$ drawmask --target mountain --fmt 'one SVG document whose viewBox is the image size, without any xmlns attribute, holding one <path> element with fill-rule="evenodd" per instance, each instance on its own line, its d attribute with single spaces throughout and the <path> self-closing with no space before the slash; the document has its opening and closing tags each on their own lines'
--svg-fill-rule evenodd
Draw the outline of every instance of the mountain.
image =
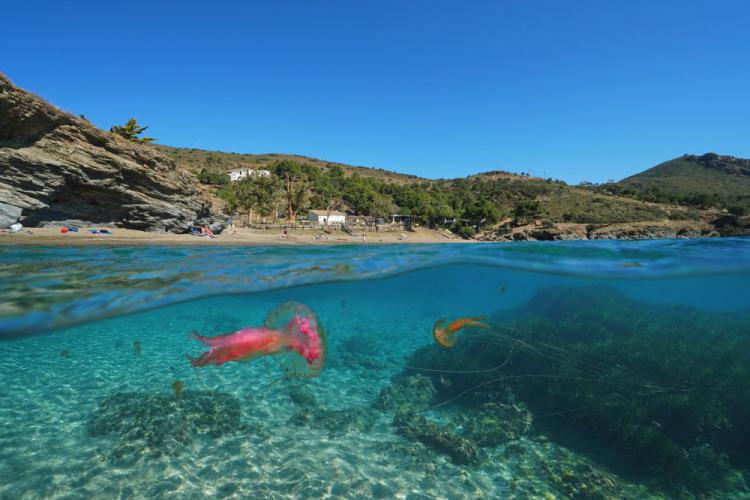
<svg viewBox="0 0 750 500">
<path fill-rule="evenodd" d="M 133 143 L 115 134 L 100 130 L 85 119 L 64 112 L 40 98 L 13 85 L 7 77 L 0 73 L 0 228 L 19 221 L 26 226 L 85 224 L 112 224 L 119 227 L 158 231 L 185 232 L 196 222 L 213 223 L 216 230 L 221 228 L 211 219 L 208 203 L 197 188 L 197 181 L 193 175 L 177 167 L 173 161 L 148 145 Z"/>
<path fill-rule="evenodd" d="M 712 153 L 708 153 L 700 156 L 686 155 L 663 163 L 613 184 L 604 185 L 613 193 L 648 201 L 676 203 L 704 208 L 714 207 L 721 209 L 725 208 L 738 215 L 750 213 L 750 160 Z"/>
</svg>

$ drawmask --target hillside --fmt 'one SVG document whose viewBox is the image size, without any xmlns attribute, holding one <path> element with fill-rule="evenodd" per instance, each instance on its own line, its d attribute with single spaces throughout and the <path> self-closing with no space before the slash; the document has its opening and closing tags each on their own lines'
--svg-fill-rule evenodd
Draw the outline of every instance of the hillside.
<svg viewBox="0 0 750 500">
<path fill-rule="evenodd" d="M 333 209 L 385 219 L 392 214 L 410 215 L 414 223 L 432 227 L 448 227 L 461 235 L 487 238 L 508 237 L 508 228 L 542 224 L 548 229 L 557 224 L 597 224 L 658 223 L 664 225 L 671 221 L 694 221 L 693 227 L 705 227 L 703 211 L 681 206 L 660 204 L 568 185 L 561 181 L 531 177 L 502 171 L 492 171 L 463 178 L 430 180 L 374 168 L 354 166 L 293 155 L 271 154 L 239 154 L 176 148 L 158 145 L 158 150 L 173 159 L 178 166 L 197 174 L 203 171 L 215 173 L 224 184 L 204 187 L 225 202 L 227 211 L 250 217 L 266 217 L 277 211 L 299 215 L 310 209 Z M 268 180 L 249 180 L 238 183 L 228 183 L 227 173 L 234 168 L 268 169 L 276 173 Z M 292 173 L 297 192 L 286 191 L 287 183 L 280 178 Z M 283 165 L 284 173 L 277 172 L 278 165 Z M 204 182 L 215 182 L 207 177 Z"/>
<path fill-rule="evenodd" d="M 750 213 L 750 160 L 710 153 L 699 156 L 687 155 L 668 161 L 618 182 L 601 186 L 600 190 L 648 201 L 674 203 L 702 208 L 711 208 L 726 209 L 738 215 Z"/>
<path fill-rule="evenodd" d="M 359 166 L 354 166 L 336 162 L 331 162 L 299 155 L 281 154 L 277 153 L 253 154 L 230 153 L 189 148 L 180 148 L 157 144 L 151 145 L 173 160 L 178 166 L 195 174 L 204 169 L 212 170 L 226 173 L 233 169 L 245 168 L 258 169 L 268 168 L 276 162 L 286 160 L 291 161 L 325 170 L 335 166 L 342 168 L 347 175 L 357 173 L 362 176 L 376 178 L 390 182 L 399 183 L 407 183 L 421 179 L 416 176 L 399 173 L 378 168 Z"/>
</svg>

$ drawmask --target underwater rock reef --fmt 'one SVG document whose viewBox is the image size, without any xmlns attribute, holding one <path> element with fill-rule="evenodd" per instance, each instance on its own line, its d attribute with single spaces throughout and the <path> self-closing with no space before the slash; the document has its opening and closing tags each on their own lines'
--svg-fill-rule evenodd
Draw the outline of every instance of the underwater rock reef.
<svg viewBox="0 0 750 500">
<path fill-rule="evenodd" d="M 113 447 L 108 455 L 113 459 L 138 458 L 143 456 L 158 457 L 163 455 L 178 456 L 201 434 L 216 438 L 238 431 L 241 417 L 240 401 L 234 396 L 219 391 L 183 391 L 178 398 L 174 394 L 137 392 L 119 393 L 106 397 L 91 414 L 86 429 L 91 437 L 114 437 Z"/>
<path fill-rule="evenodd" d="M 507 442 L 516 440 L 530 432 L 532 427 L 533 417 L 530 411 L 521 403 L 510 405 L 497 402 L 489 402 L 476 407 L 470 407 L 454 416 L 455 425 L 463 430 L 462 436 L 471 440 L 481 447 L 493 447 Z"/>
<path fill-rule="evenodd" d="M 398 374 L 391 383 L 383 388 L 374 402 L 373 407 L 380 410 L 407 412 L 417 412 L 425 409 L 432 404 L 437 394 L 435 387 L 431 379 L 420 374 L 410 375 Z"/>
<path fill-rule="evenodd" d="M 502 311 L 487 320 L 491 329 L 463 334 L 451 350 L 435 345 L 418 349 L 405 364 L 428 372 L 407 368 L 395 380 L 417 376 L 432 379 L 436 405 L 449 405 L 456 409 L 455 423 L 462 428 L 461 436 L 485 447 L 514 440 L 531 431 L 532 413 L 535 432 L 542 432 L 557 443 L 592 454 L 608 465 L 636 475 L 640 480 L 671 492 L 680 490 L 702 495 L 727 489 L 742 490 L 750 469 L 750 425 L 750 315 L 746 313 L 712 313 L 689 307 L 646 303 L 607 287 L 559 287 L 542 290 L 526 304 L 512 311 Z M 450 384 L 440 383 L 440 377 L 449 377 Z"/>
<path fill-rule="evenodd" d="M 454 432 L 449 427 L 440 425 L 430 421 L 421 415 L 399 412 L 394 416 L 393 425 L 399 434 L 410 440 L 419 442 L 439 452 L 449 455 L 455 464 L 470 464 L 479 461 L 479 452 L 477 447 L 472 441 L 463 438 Z"/>
</svg>

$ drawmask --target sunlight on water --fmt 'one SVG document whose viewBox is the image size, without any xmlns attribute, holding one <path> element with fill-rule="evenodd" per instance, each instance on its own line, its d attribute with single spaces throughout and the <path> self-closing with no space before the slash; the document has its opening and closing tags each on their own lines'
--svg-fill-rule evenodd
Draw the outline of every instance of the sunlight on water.
<svg viewBox="0 0 750 500">
<path fill-rule="evenodd" d="M 750 458 L 750 240 L 710 240 L 555 244 L 304 248 L 146 248 L 0 250 L 3 277 L 0 293 L 0 375 L 0 497 L 99 497 L 234 496 L 246 498 L 530 498 L 749 497 Z M 313 378 L 290 377 L 279 357 L 262 356 L 250 362 L 193 368 L 188 360 L 208 349 L 190 338 L 192 331 L 210 337 L 264 324 L 268 313 L 289 300 L 307 305 L 317 316 L 328 338 L 325 368 Z M 453 348 L 437 346 L 432 335 L 436 320 L 479 316 L 487 326 L 458 330 Z"/>
</svg>

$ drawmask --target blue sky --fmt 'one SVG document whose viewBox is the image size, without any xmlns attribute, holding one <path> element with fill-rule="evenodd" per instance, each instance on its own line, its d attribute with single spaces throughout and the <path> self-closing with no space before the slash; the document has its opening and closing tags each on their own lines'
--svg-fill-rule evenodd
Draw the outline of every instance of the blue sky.
<svg viewBox="0 0 750 500">
<path fill-rule="evenodd" d="M 619 179 L 681 154 L 715 152 L 750 158 L 750 1 L 565 1 L 323 1 L 215 2 L 10 2 L 2 11 L 3 46 L 0 67 L 15 83 L 76 114 L 83 114 L 103 129 L 135 115 L 163 144 L 248 153 L 286 152 L 359 165 L 375 166 L 428 177 L 455 177 L 488 170 L 526 171 L 570 181 Z"/>
</svg>

